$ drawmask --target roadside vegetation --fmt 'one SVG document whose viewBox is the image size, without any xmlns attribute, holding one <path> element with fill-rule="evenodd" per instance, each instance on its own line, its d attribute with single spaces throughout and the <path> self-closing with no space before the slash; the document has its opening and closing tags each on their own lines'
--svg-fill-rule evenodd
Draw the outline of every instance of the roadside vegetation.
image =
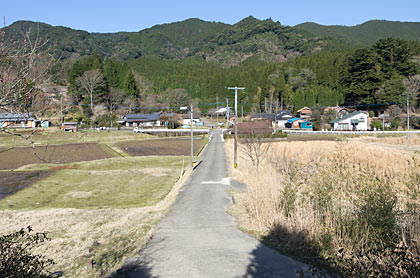
<svg viewBox="0 0 420 278">
<path fill-rule="evenodd" d="M 238 168 L 230 170 L 232 176 L 247 185 L 247 191 L 243 193 L 234 193 L 235 202 L 230 211 L 238 219 L 240 227 L 282 253 L 325 269 L 330 275 L 335 273 L 347 277 L 414 277 L 418 277 L 420 262 L 420 246 L 418 241 L 420 229 L 419 209 L 420 205 L 419 175 L 420 171 L 420 157 L 418 153 L 402 151 L 396 148 L 385 148 L 369 143 L 346 141 L 315 141 L 311 142 L 273 142 L 257 169 L 244 151 L 239 157 Z M 232 157 L 233 144 L 229 142 L 226 146 L 228 159 Z"/>
</svg>

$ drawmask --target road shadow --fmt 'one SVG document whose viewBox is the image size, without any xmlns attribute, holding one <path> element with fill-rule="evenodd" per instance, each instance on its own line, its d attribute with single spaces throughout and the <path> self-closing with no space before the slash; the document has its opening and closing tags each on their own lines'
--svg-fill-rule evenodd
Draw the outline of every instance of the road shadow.
<svg viewBox="0 0 420 278">
<path fill-rule="evenodd" d="M 126 261 L 122 267 L 113 273 L 108 277 L 113 278 L 158 278 L 157 276 L 153 276 L 151 273 L 151 269 L 149 260 L 143 258 L 138 255 Z"/>
<path fill-rule="evenodd" d="M 330 264 L 327 260 L 323 259 L 320 253 L 320 249 L 315 242 L 311 241 L 307 235 L 303 232 L 298 233 L 290 231 L 282 225 L 275 225 L 268 234 L 263 237 L 260 244 L 250 253 L 250 262 L 247 268 L 246 274 L 235 278 L 251 278 L 292 277 L 305 278 L 336 277 L 334 266 Z"/>
</svg>

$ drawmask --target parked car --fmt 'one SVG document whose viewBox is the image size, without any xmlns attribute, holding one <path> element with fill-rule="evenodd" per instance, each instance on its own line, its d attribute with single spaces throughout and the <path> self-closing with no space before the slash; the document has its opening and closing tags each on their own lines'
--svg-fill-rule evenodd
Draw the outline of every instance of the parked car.
<svg viewBox="0 0 420 278">
<path fill-rule="evenodd" d="M 139 127 L 135 127 L 133 130 L 133 132 L 137 133 L 141 133 L 142 131 L 143 130 Z"/>
<path fill-rule="evenodd" d="M 218 122 L 218 126 L 224 126 L 224 122 Z"/>
<path fill-rule="evenodd" d="M 107 127 L 100 127 L 96 128 L 98 131 L 106 130 L 110 129 Z"/>
</svg>

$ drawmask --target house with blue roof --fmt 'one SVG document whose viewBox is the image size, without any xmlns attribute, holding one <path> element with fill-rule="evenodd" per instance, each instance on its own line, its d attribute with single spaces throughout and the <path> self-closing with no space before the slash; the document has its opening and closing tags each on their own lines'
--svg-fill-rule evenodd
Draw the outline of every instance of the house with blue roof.
<svg viewBox="0 0 420 278">
<path fill-rule="evenodd" d="M 304 119 L 295 117 L 288 120 L 287 121 L 285 125 L 286 128 L 291 129 L 312 130 L 313 130 L 313 126 L 312 122 L 308 121 Z"/>
</svg>

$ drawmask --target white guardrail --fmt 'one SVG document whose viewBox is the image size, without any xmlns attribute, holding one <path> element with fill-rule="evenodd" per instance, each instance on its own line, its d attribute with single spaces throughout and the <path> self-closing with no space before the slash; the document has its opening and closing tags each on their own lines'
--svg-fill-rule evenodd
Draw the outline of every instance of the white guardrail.
<svg viewBox="0 0 420 278">
<path fill-rule="evenodd" d="M 138 129 L 137 133 L 189 133 L 192 131 L 189 129 Z M 209 133 L 209 129 L 193 129 L 193 132 L 196 133 Z"/>
<path fill-rule="evenodd" d="M 286 133 L 303 134 L 337 134 L 348 135 L 367 134 L 371 135 L 390 134 L 401 134 L 403 135 L 409 133 L 406 131 L 319 131 L 299 130 L 283 130 L 281 131 Z M 410 134 L 420 134 L 420 130 L 416 130 L 414 131 L 409 131 Z"/>
</svg>

